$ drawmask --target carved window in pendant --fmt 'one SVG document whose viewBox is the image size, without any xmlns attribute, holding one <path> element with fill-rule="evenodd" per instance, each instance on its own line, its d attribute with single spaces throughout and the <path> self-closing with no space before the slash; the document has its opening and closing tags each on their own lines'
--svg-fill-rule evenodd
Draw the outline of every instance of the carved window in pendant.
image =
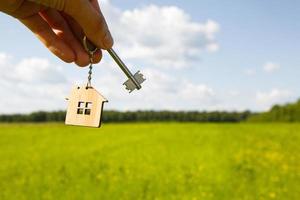
<svg viewBox="0 0 300 200">
<path fill-rule="evenodd" d="M 92 102 L 85 102 L 81 101 L 79 102 L 78 103 L 77 110 L 77 114 L 80 115 L 89 115 L 91 114 Z"/>
</svg>

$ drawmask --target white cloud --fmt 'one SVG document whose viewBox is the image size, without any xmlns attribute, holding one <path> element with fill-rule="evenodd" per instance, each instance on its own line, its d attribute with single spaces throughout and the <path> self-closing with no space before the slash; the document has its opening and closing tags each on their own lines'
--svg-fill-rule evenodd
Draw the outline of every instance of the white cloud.
<svg viewBox="0 0 300 200">
<path fill-rule="evenodd" d="M 66 78 L 63 74 L 62 68 L 58 66 L 50 64 L 47 59 L 35 58 L 26 58 L 17 63 L 13 63 L 9 56 L 5 54 L 5 59 L 1 55 L 0 70 L 1 70 L 0 77 L 0 84 L 2 96 L 0 99 L 0 113 L 11 113 L 28 112 L 41 109 L 46 110 L 56 109 L 59 108 L 59 99 L 63 99 L 66 94 L 66 87 L 68 82 Z"/>
<path fill-rule="evenodd" d="M 268 73 L 271 73 L 276 71 L 280 69 L 281 68 L 280 64 L 275 63 L 271 62 L 267 62 L 263 67 L 263 70 Z"/>
<path fill-rule="evenodd" d="M 210 52 L 215 52 L 219 51 L 220 47 L 219 44 L 215 43 L 211 43 L 207 45 L 207 51 Z"/>
<path fill-rule="evenodd" d="M 12 75 L 16 77 L 18 79 L 27 82 L 37 83 L 41 82 L 46 83 L 53 83 L 57 84 L 58 83 L 65 82 L 66 80 L 62 72 L 62 68 L 61 66 L 51 65 L 47 59 L 37 58 L 29 58 L 23 60 L 19 63 L 15 67 Z"/>
<path fill-rule="evenodd" d="M 162 68 L 180 68 L 189 67 L 196 63 L 200 58 L 203 51 L 213 52 L 218 51 L 219 45 L 215 39 L 216 35 L 219 31 L 220 27 L 218 23 L 209 19 L 205 23 L 194 22 L 187 13 L 181 9 L 175 6 L 162 6 L 150 5 L 140 8 L 122 11 L 112 5 L 109 0 L 104 0 L 101 4 L 103 11 L 108 19 L 113 34 L 116 40 L 115 44 L 118 48 L 124 58 L 142 62 L 148 66 L 156 66 Z"/>
<path fill-rule="evenodd" d="M 99 86 L 99 91 L 110 100 L 107 109 L 113 109 L 117 108 L 123 110 L 149 109 L 154 110 L 160 110 L 164 109 L 175 110 L 206 110 L 211 108 L 217 100 L 217 97 L 214 90 L 207 85 L 194 83 L 184 78 L 174 77 L 160 70 L 148 68 L 142 71 L 147 79 L 143 86 L 142 90 L 128 94 L 122 86 L 122 84 L 127 78 L 117 71 L 110 70 L 107 74 L 102 74 L 102 77 L 95 80 L 95 85 Z"/>
<path fill-rule="evenodd" d="M 10 56 L 4 53 L 0 52 L 0 66 L 3 66 L 4 65 L 9 61 L 10 57 Z"/>
<path fill-rule="evenodd" d="M 183 76 L 175 76 L 167 70 L 152 68 L 144 68 L 143 73 L 147 79 L 143 86 L 142 90 L 129 94 L 122 85 L 126 78 L 119 68 L 110 60 L 105 59 L 101 65 L 108 66 L 104 68 L 95 66 L 92 80 L 93 86 L 109 99 L 109 103 L 105 105 L 105 109 L 134 110 L 140 109 L 147 110 L 217 110 L 243 110 L 247 108 L 254 108 L 258 110 L 268 110 L 273 104 L 282 103 L 292 100 L 294 94 L 288 90 L 274 89 L 268 92 L 257 92 L 256 97 L 256 106 L 252 104 L 245 106 L 245 99 L 250 98 L 236 90 L 223 91 L 219 91 L 204 83 L 195 82 L 188 79 Z M 65 69 L 51 63 L 47 59 L 35 58 L 26 58 L 18 62 L 14 63 L 14 59 L 10 59 L 8 55 L 1 59 L 0 69 L 0 84 L 2 95 L 0 99 L 0 113 L 18 113 L 29 112 L 39 110 L 47 110 L 66 109 L 67 103 L 64 99 L 69 93 L 74 81 L 76 81 L 80 84 L 84 84 L 86 80 L 87 68 L 83 69 L 72 66 L 72 71 L 76 72 L 75 76 Z M 76 75 L 77 71 L 80 76 Z"/>
<path fill-rule="evenodd" d="M 183 99 L 189 100 L 193 99 L 200 102 L 201 101 L 208 100 L 209 104 L 210 102 L 212 97 L 215 97 L 215 91 L 211 88 L 208 86 L 204 84 L 195 84 L 185 81 L 182 86 L 180 91 L 179 94 Z"/>
<path fill-rule="evenodd" d="M 259 107 L 265 110 L 270 108 L 271 106 L 275 104 L 279 104 L 284 103 L 289 101 L 293 98 L 293 94 L 292 92 L 288 90 L 284 90 L 278 89 L 275 88 L 268 92 L 257 92 L 256 97 L 256 101 Z"/>
<path fill-rule="evenodd" d="M 268 62 L 264 64 L 262 68 L 264 72 L 268 73 L 272 73 L 279 70 L 281 67 L 281 65 L 277 63 L 272 62 Z M 257 70 L 253 68 L 247 68 L 249 69 L 245 69 L 244 73 L 249 76 L 253 76 L 257 74 Z"/>
<path fill-rule="evenodd" d="M 143 84 L 143 89 L 130 94 L 127 92 L 122 84 L 127 79 L 124 75 L 111 60 L 109 62 L 105 59 L 102 64 L 108 67 L 104 68 L 94 66 L 92 83 L 96 89 L 109 99 L 109 102 L 104 109 L 135 110 L 140 109 L 163 110 L 161 109 L 177 110 L 209 110 L 214 108 L 217 101 L 217 96 L 215 90 L 204 83 L 195 83 L 183 77 L 176 77 L 171 74 L 155 68 L 144 68 L 143 73 L 148 80 Z M 74 67 L 72 71 L 77 71 L 82 77 L 74 77 L 64 68 L 55 65 L 51 63 L 46 59 L 36 58 L 26 58 L 14 64 L 13 59 L 5 59 L 5 65 L 0 65 L 1 74 L 0 75 L 0 84 L 2 97 L 0 99 L 0 113 L 21 113 L 39 110 L 50 110 L 65 109 L 67 105 L 65 99 L 69 93 L 74 81 L 80 84 L 85 84 L 87 72 L 88 68 L 84 69 Z"/>
</svg>

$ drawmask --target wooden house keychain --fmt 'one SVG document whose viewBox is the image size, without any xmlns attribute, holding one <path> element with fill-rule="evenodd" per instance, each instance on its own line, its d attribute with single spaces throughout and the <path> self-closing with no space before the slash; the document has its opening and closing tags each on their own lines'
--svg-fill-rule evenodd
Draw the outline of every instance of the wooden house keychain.
<svg viewBox="0 0 300 200">
<path fill-rule="evenodd" d="M 86 85 L 81 86 L 77 86 L 72 89 L 70 97 L 68 99 L 68 105 L 66 117 L 65 124 L 70 125 L 84 126 L 91 127 L 101 127 L 101 122 L 103 107 L 105 102 L 108 102 L 106 98 L 100 93 L 92 87 L 91 83 L 93 64 L 93 55 L 98 49 L 92 44 L 88 40 L 86 35 L 83 40 L 83 45 L 85 49 L 88 53 L 90 58 L 90 62 L 88 80 Z M 124 63 L 119 57 L 113 49 L 109 49 L 108 52 L 124 73 L 127 76 L 128 80 L 124 82 L 124 84 L 129 92 L 130 93 L 136 89 L 139 90 L 142 88 L 141 84 L 146 80 L 143 75 L 139 71 L 133 75 Z"/>
</svg>

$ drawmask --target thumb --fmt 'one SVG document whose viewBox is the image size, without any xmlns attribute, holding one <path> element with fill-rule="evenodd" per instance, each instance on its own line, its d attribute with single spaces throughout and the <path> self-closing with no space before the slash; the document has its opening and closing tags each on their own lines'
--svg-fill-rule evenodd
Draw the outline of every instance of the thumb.
<svg viewBox="0 0 300 200">
<path fill-rule="evenodd" d="M 99 48 L 107 50 L 113 46 L 113 39 L 109 30 L 107 24 L 103 15 L 100 9 L 92 5 L 96 2 L 96 0 L 91 0 L 94 2 L 92 3 L 88 0 L 30 0 L 50 7 L 64 12 L 69 15 L 80 25 L 88 39 Z"/>
</svg>

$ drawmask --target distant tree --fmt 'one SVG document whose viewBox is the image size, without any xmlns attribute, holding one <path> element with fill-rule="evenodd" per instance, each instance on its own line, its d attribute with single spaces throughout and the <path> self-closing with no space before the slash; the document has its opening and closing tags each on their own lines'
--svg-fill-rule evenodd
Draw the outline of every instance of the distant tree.
<svg viewBox="0 0 300 200">
<path fill-rule="evenodd" d="M 276 105 L 271 108 L 270 111 L 251 115 L 248 119 L 248 121 L 253 122 L 300 122 L 300 100 L 299 100 L 295 103 L 291 103 L 283 105 Z"/>
<path fill-rule="evenodd" d="M 104 122 L 163 122 L 224 122 L 230 122 L 234 123 L 244 121 L 253 114 L 249 111 L 243 112 L 216 112 L 218 111 L 210 112 L 201 112 L 193 111 L 189 112 L 183 111 L 174 112 L 170 111 L 151 111 L 121 112 L 111 110 L 113 111 L 104 111 L 103 118 Z M 41 111 L 28 114 L 4 115 L 0 115 L 0 122 L 57 122 L 63 122 L 65 119 L 66 112 L 64 111 L 46 112 Z M 300 117 L 300 111 L 296 114 Z"/>
</svg>

